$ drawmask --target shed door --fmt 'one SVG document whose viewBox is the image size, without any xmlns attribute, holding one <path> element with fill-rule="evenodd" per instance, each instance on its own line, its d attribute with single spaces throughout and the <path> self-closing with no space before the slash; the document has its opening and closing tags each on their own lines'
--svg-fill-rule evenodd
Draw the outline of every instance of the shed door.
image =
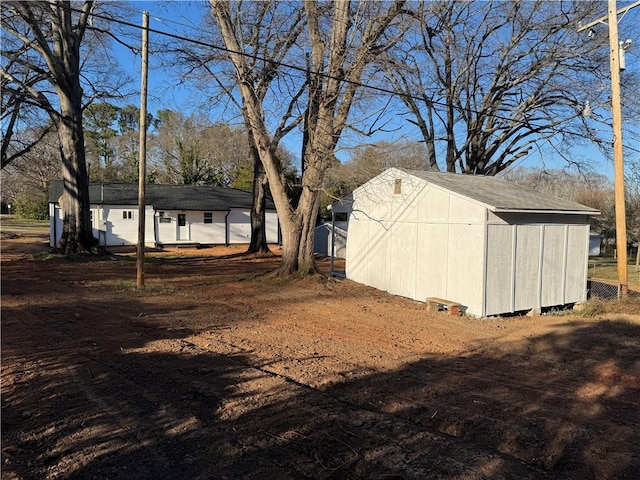
<svg viewBox="0 0 640 480">
<path fill-rule="evenodd" d="M 178 240 L 189 240 L 189 228 L 186 221 L 186 214 L 178 214 Z"/>
</svg>

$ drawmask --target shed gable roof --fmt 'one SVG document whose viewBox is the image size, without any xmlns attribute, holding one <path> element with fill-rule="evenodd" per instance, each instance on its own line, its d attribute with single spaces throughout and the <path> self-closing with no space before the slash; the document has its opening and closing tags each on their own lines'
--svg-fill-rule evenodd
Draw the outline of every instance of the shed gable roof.
<svg viewBox="0 0 640 480">
<path fill-rule="evenodd" d="M 520 185 L 499 178 L 486 176 L 398 169 L 432 184 L 460 195 L 481 204 L 496 213 L 526 213 L 547 212 L 568 213 L 590 215 L 600 215 L 599 211 L 590 207 L 550 195 L 541 193 Z"/>
<path fill-rule="evenodd" d="M 208 186 L 147 184 L 145 189 L 146 205 L 152 205 L 155 209 L 172 210 L 224 211 L 230 208 L 251 208 L 253 201 L 253 192 L 238 189 Z M 133 183 L 102 183 L 100 184 L 90 184 L 89 189 L 90 203 L 106 205 L 138 205 L 138 185 Z M 60 180 L 52 182 L 49 193 L 49 203 L 56 203 L 62 194 L 64 183 Z M 271 199 L 267 199 L 266 209 L 274 209 L 275 207 Z"/>
</svg>

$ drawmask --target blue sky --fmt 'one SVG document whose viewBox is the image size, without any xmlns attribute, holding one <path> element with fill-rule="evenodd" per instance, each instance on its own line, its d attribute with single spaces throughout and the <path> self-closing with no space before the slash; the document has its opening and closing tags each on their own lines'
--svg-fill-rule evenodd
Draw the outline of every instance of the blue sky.
<svg viewBox="0 0 640 480">
<path fill-rule="evenodd" d="M 129 3 L 133 9 L 139 11 L 132 15 L 130 22 L 141 22 L 141 11 L 146 10 L 150 12 L 150 28 L 186 36 L 197 31 L 197 27 L 202 21 L 203 12 L 208 8 L 207 2 L 197 1 L 138 1 Z M 201 99 L 198 89 L 192 85 L 182 84 L 178 81 L 179 70 L 160 65 L 152 53 L 150 60 L 148 112 L 154 113 L 158 110 L 164 108 L 179 110 L 188 113 L 194 110 Z M 640 36 L 634 26 L 640 25 L 640 6 L 621 19 L 619 26 L 621 40 L 633 34 L 636 41 L 626 55 L 627 71 L 622 75 L 630 73 L 640 74 Z M 568 156 L 576 160 L 588 160 L 596 171 L 612 179 L 613 175 L 613 164 L 598 148 L 588 145 L 578 145 L 570 149 Z M 114 52 L 118 58 L 122 67 L 132 79 L 131 90 L 138 93 L 132 96 L 128 103 L 139 103 L 140 75 L 140 55 L 134 55 L 124 47 L 115 45 Z M 518 165 L 526 167 L 562 168 L 566 164 L 552 148 L 545 146 L 539 150 L 535 150 Z M 625 128 L 635 127 L 635 138 L 624 138 L 624 144 L 640 151 L 640 137 L 637 133 L 640 126 L 638 118 L 633 123 L 626 119 Z M 285 144 L 295 156 L 299 156 L 300 138 L 294 135 L 286 140 Z M 627 161 L 638 161 L 640 154 L 630 150 L 625 152 Z M 603 138 L 611 140 L 611 132 L 603 125 L 598 127 Z M 380 135 L 373 140 L 397 139 L 397 134 Z M 343 161 L 349 158 L 348 148 L 338 153 L 338 157 Z M 158 34 L 150 33 L 151 47 L 158 39 Z M 602 2 L 603 15 L 606 14 L 606 2 Z M 618 2 L 618 7 L 623 6 L 632 2 Z M 213 113 L 211 121 L 220 121 Z M 139 46 L 140 32 L 134 32 L 138 37 L 137 41 Z M 598 25 L 594 28 L 607 28 L 606 25 Z M 127 42 L 136 42 L 133 35 Z M 602 92 L 604 96 L 610 92 Z M 349 146 L 348 138 L 345 144 Z M 420 138 L 415 136 L 416 142 Z"/>
</svg>

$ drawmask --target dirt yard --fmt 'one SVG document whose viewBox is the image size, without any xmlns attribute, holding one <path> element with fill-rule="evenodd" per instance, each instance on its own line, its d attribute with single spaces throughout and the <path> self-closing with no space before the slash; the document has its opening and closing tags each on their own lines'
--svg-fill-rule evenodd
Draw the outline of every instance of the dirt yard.
<svg viewBox="0 0 640 480">
<path fill-rule="evenodd" d="M 275 270 L 279 260 L 238 257 L 239 249 L 216 248 L 148 255 L 145 292 L 136 292 L 134 257 L 120 253 L 101 261 L 83 262 L 32 255 L 47 250 L 46 239 L 35 234 L 3 232 L 2 249 L 2 479 L 623 479 L 640 477 L 640 305 L 628 304 L 625 313 L 588 318 L 571 315 L 478 319 L 426 313 L 424 305 L 343 280 L 278 280 L 262 274 Z"/>
</svg>

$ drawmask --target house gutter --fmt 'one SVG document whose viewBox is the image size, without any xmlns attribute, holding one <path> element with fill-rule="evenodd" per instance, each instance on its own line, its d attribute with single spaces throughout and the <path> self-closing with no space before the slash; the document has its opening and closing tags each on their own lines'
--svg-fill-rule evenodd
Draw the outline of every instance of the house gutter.
<svg viewBox="0 0 640 480">
<path fill-rule="evenodd" d="M 335 258 L 335 211 L 332 209 L 330 204 L 327 208 L 331 209 L 332 222 L 331 225 L 331 246 L 330 269 L 330 276 L 334 276 L 335 272 L 334 268 Z"/>
<path fill-rule="evenodd" d="M 52 204 L 53 210 L 53 216 L 52 214 L 53 222 L 53 243 L 52 247 L 55 247 L 57 243 L 57 231 L 56 226 L 57 222 L 56 205 L 55 203 Z"/>
<path fill-rule="evenodd" d="M 229 241 L 230 236 L 229 235 L 229 228 L 228 217 L 232 211 L 229 209 L 226 214 L 225 217 L 225 245 L 228 246 L 229 246 L 230 242 Z"/>
<path fill-rule="evenodd" d="M 554 210 L 532 209 L 520 209 L 498 208 L 488 209 L 494 213 L 520 213 L 527 214 L 525 213 L 542 214 L 558 214 L 579 215 L 583 215 L 596 216 L 601 214 L 601 212 L 596 210 Z"/>
</svg>

